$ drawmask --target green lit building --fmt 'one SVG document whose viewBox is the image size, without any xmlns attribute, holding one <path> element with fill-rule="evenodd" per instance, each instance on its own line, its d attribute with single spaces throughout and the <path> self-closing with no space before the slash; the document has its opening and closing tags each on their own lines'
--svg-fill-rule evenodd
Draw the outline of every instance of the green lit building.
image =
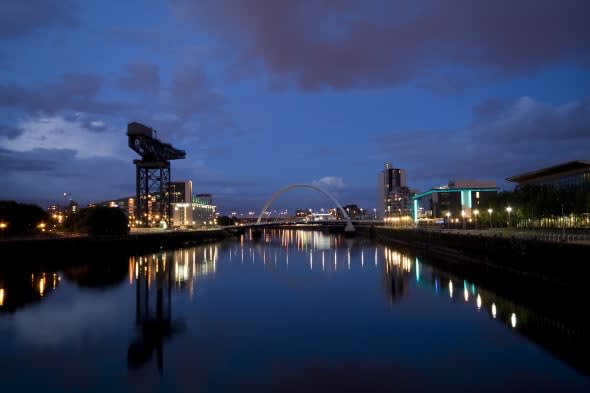
<svg viewBox="0 0 590 393">
<path fill-rule="evenodd" d="M 416 223 L 421 219 L 439 219 L 447 222 L 450 220 L 471 220 L 481 212 L 487 209 L 490 201 L 494 199 L 498 193 L 498 189 L 494 181 L 479 181 L 464 180 L 460 181 L 450 181 L 448 185 L 429 189 L 430 190 L 421 193 L 417 193 L 412 197 L 413 207 L 413 218 Z"/>
</svg>

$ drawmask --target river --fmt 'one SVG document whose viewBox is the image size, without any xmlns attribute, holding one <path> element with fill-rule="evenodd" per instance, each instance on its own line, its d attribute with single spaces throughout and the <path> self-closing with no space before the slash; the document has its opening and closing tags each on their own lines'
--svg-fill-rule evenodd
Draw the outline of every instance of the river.
<svg viewBox="0 0 590 393">
<path fill-rule="evenodd" d="M 312 231 L 267 230 L 259 240 L 246 234 L 237 239 L 151 254 L 119 257 L 48 270 L 42 266 L 0 273 L 0 385 L 5 392 L 306 392 L 311 391 L 366 392 L 394 391 L 399 392 L 590 392 L 590 376 L 585 360 L 589 342 L 587 325 L 543 313 L 543 308 L 522 304 L 455 273 L 446 272 L 431 262 L 371 240 Z M 585 313 L 587 305 L 579 299 L 570 299 L 577 306 Z"/>
</svg>

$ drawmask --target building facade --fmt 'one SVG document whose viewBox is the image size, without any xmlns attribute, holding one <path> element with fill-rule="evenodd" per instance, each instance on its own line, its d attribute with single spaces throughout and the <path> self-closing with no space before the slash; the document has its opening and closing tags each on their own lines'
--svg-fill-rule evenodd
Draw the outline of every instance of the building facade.
<svg viewBox="0 0 590 393">
<path fill-rule="evenodd" d="M 192 181 L 188 180 L 189 181 L 175 182 L 171 182 L 170 185 L 171 199 L 171 203 L 192 203 Z"/>
<path fill-rule="evenodd" d="M 517 187 L 521 187 L 526 185 L 541 186 L 550 186 L 559 189 L 590 190 L 590 161 L 581 161 L 577 160 L 539 169 L 510 177 L 505 180 L 517 183 Z"/>
<path fill-rule="evenodd" d="M 412 194 L 406 183 L 406 173 L 404 169 L 394 168 L 390 163 L 386 163 L 383 170 L 378 175 L 378 187 L 379 191 L 377 203 L 379 216 L 384 218 L 396 216 L 398 217 L 410 215 L 412 206 Z"/>
<path fill-rule="evenodd" d="M 498 190 L 495 181 L 460 180 L 458 181 L 451 181 L 445 186 L 432 188 L 428 191 L 416 194 L 412 197 L 413 201 L 413 216 L 415 223 L 420 219 L 440 219 L 446 221 L 456 219 L 465 220 L 469 220 L 474 218 L 489 207 L 489 203 L 496 197 Z"/>
</svg>

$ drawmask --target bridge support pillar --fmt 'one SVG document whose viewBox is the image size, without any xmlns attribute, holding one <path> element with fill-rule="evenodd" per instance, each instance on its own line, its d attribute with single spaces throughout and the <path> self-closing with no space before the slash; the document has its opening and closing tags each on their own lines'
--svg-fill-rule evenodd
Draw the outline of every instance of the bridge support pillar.
<svg viewBox="0 0 590 393">
<path fill-rule="evenodd" d="M 344 230 L 349 233 L 351 232 L 355 232 L 355 229 L 351 221 L 349 220 L 348 219 Z"/>
</svg>

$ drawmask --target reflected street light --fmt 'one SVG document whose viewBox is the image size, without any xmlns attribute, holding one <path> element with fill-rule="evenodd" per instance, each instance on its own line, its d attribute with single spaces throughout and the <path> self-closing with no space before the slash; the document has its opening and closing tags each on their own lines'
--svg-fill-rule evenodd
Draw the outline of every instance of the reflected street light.
<svg viewBox="0 0 590 393">
<path fill-rule="evenodd" d="M 491 208 L 489 208 L 488 211 L 490 219 L 490 228 L 492 228 L 493 227 L 492 222 L 492 215 L 493 209 Z"/>
<path fill-rule="evenodd" d="M 509 205 L 506 209 L 506 210 L 508 213 L 508 227 L 510 227 L 511 226 L 510 217 L 512 209 Z"/>
</svg>

